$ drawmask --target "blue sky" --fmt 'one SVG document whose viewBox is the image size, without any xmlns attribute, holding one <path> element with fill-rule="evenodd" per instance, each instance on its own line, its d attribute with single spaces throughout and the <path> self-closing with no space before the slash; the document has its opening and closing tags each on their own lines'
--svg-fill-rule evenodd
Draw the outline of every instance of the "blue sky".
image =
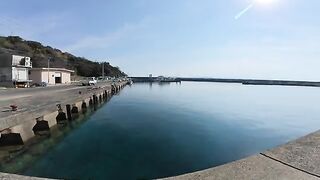
<svg viewBox="0 0 320 180">
<path fill-rule="evenodd" d="M 273 4 L 265 5 L 257 4 L 236 21 L 235 16 L 253 1 L 247 0 L 70 0 L 66 1 L 58 0 L 53 1 L 33 0 L 2 0 L 0 15 L 0 35 L 18 35 L 26 39 L 40 41 L 45 45 L 49 45 L 95 61 L 108 61 L 119 67 L 131 76 L 146 76 L 150 73 L 157 75 L 196 77 L 247 78 L 312 80 L 320 80 L 320 20 L 320 0 L 276 0 Z"/>
</svg>

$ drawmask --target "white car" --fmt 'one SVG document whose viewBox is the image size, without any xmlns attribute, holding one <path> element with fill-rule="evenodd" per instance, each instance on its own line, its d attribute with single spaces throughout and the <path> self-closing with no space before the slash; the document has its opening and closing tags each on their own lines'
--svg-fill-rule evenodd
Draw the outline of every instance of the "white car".
<svg viewBox="0 0 320 180">
<path fill-rule="evenodd" d="M 97 79 L 95 77 L 91 77 L 89 80 L 89 85 L 96 85 L 97 83 Z"/>
</svg>

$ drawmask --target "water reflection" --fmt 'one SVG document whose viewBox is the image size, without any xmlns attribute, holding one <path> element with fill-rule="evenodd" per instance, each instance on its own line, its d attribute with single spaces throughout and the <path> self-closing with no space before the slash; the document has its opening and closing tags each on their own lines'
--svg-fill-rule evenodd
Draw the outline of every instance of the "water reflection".
<svg viewBox="0 0 320 180">
<path fill-rule="evenodd" d="M 12 143 L 14 144 L 8 144 L 1 142 L 0 143 L 4 147 L 0 147 L 0 171 L 3 172 L 19 174 L 19 173 L 23 172 L 30 167 L 30 165 L 34 163 L 41 158 L 42 155 L 49 151 L 53 148 L 66 137 L 69 133 L 78 128 L 85 122 L 89 119 L 88 118 L 103 104 L 96 104 L 92 108 L 84 110 L 82 114 L 73 115 L 73 120 L 69 121 L 66 118 L 64 113 L 65 121 L 57 121 L 57 124 L 49 128 L 49 122 L 43 119 L 43 117 L 37 118 L 35 125 L 33 126 L 32 131 L 34 132 L 34 136 L 30 135 L 26 138 L 26 142 L 23 142 L 20 133 L 14 133 L 6 132 L 6 134 L 2 134 L 2 140 L 10 138 Z M 106 103 L 108 101 L 112 98 L 108 96 L 104 99 Z M 27 124 L 34 124 L 33 122 L 27 122 Z M 18 139 L 13 143 L 12 139 Z M 25 124 L 18 126 L 26 126 Z M 75 113 L 75 108 L 73 112 Z"/>
</svg>

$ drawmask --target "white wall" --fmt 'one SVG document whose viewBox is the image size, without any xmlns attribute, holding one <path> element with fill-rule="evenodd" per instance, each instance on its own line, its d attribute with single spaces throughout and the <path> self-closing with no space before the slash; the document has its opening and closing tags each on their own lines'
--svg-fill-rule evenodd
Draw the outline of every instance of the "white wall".
<svg viewBox="0 0 320 180">
<path fill-rule="evenodd" d="M 67 72 L 62 72 L 62 82 L 63 84 L 67 84 L 71 83 L 71 73 Z"/>
<path fill-rule="evenodd" d="M 31 70 L 31 72 L 29 76 L 33 83 L 37 83 L 46 82 L 48 84 L 52 85 L 56 84 L 55 79 L 55 74 L 57 73 L 61 74 L 61 83 L 63 84 L 67 84 L 71 83 L 71 73 L 62 71 L 50 71 L 49 74 L 49 84 L 48 81 L 48 71 L 44 70 Z"/>
<path fill-rule="evenodd" d="M 12 67 L 12 80 L 21 81 L 25 81 L 29 80 L 28 74 L 28 70 L 29 69 L 25 68 Z"/>
<path fill-rule="evenodd" d="M 48 71 L 44 70 L 43 70 L 41 74 L 42 82 L 46 82 L 48 84 L 54 85 L 55 83 L 55 73 L 54 71 L 50 71 L 49 74 L 49 83 L 48 80 Z"/>
</svg>

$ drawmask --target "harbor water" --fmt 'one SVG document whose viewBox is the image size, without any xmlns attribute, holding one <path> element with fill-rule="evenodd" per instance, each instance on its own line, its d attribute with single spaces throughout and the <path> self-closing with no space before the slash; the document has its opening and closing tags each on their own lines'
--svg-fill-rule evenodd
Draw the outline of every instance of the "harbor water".
<svg viewBox="0 0 320 180">
<path fill-rule="evenodd" d="M 231 162 L 275 147 L 319 129 L 320 125 L 319 110 L 320 89 L 309 87 L 261 86 L 249 86 L 238 84 L 189 82 L 180 83 L 138 83 L 125 88 L 90 116 L 84 117 L 72 130 L 64 131 L 57 129 L 53 133 L 63 134 L 58 137 L 53 135 L 40 143 L 47 143 L 49 138 L 52 145 L 36 152 L 27 149 L 16 158 L 15 163 L 10 163 L 5 167 L 5 171 L 25 175 L 54 178 L 77 179 L 145 179 L 167 177 L 197 171 Z M 25 158 L 29 153 L 28 159 L 29 164 L 23 164 Z M 20 166 L 24 168 L 15 167 Z"/>
</svg>

